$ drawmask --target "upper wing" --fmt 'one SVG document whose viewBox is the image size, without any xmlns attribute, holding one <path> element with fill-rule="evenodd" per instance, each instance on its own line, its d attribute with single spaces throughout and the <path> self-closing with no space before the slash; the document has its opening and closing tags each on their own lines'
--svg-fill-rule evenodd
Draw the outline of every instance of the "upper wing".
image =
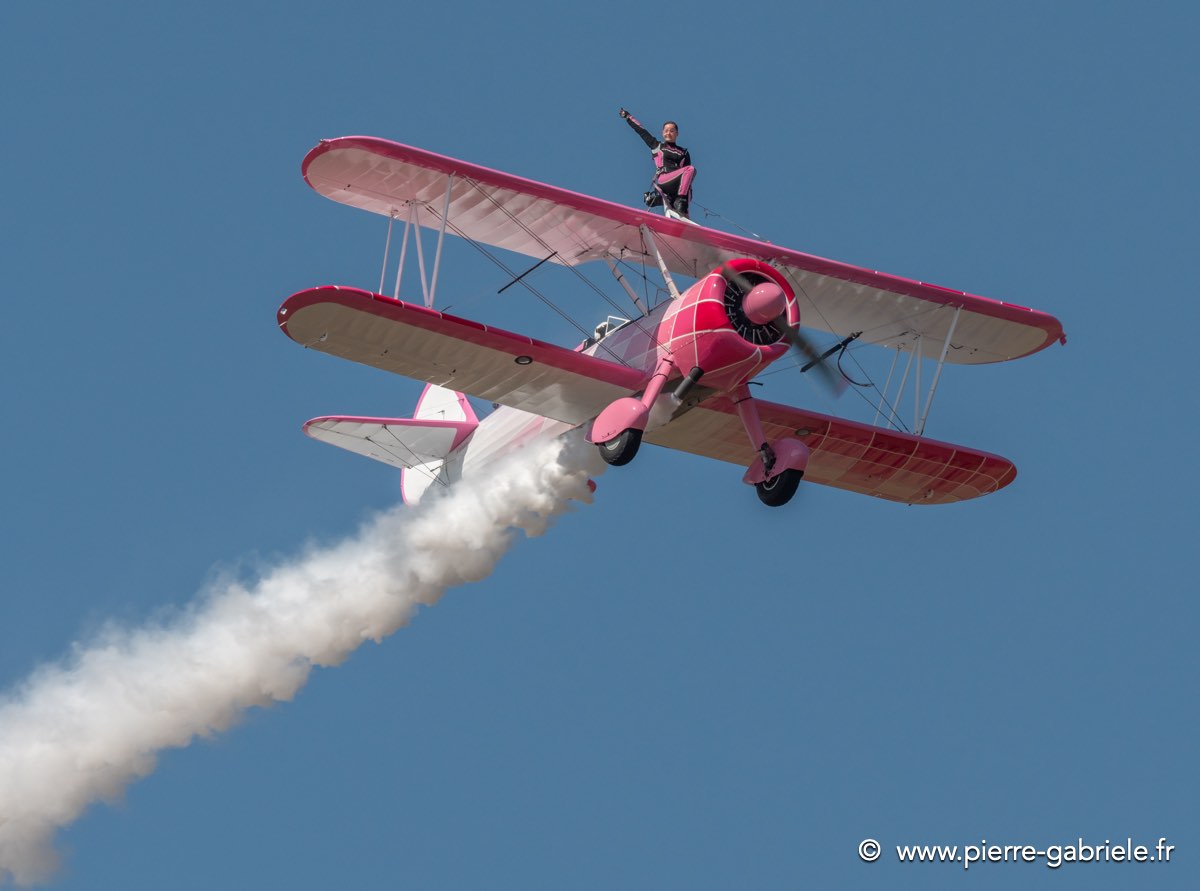
<svg viewBox="0 0 1200 891">
<path fill-rule="evenodd" d="M 286 334 L 304 346 L 522 410 L 576 425 L 595 417 L 607 404 L 644 386 L 648 375 L 629 367 L 432 310 L 354 288 L 322 287 L 299 292 L 286 300 L 278 312 L 278 322 Z"/>
<path fill-rule="evenodd" d="M 649 261 L 639 226 L 651 229 L 670 271 L 697 278 L 734 257 L 752 257 L 776 265 L 795 287 L 804 325 L 842 335 L 862 330 L 862 341 L 934 355 L 954 329 L 946 361 L 964 364 L 995 362 L 1031 354 L 1065 338 L 1058 319 L 1036 310 L 781 248 L 767 243 L 685 223 L 378 138 L 355 136 L 323 141 L 306 155 L 302 168 L 307 182 L 318 192 L 337 201 L 404 220 L 415 206 L 419 225 L 438 227 L 445 207 L 448 230 L 473 240 L 535 257 L 571 265 L 608 256 Z"/>
<path fill-rule="evenodd" d="M 1017 474 L 1010 461 L 993 454 L 759 400 L 757 404 L 769 442 L 784 436 L 798 437 L 812 449 L 804 480 L 909 504 L 933 504 L 954 502 L 984 495 L 1010 484 Z M 703 402 L 666 426 L 644 434 L 647 442 L 726 461 L 747 467 L 757 458 L 730 399 L 722 397 Z"/>
</svg>

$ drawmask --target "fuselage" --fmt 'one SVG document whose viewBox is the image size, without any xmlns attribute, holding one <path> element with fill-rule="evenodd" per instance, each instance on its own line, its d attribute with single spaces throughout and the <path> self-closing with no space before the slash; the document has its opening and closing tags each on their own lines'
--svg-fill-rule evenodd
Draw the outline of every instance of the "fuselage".
<svg viewBox="0 0 1200 891">
<path fill-rule="evenodd" d="M 748 320 L 739 314 L 743 294 L 731 294 L 730 275 L 778 283 L 784 291 L 786 324 L 798 325 L 799 314 L 791 288 L 770 266 L 754 260 L 740 260 L 702 278 L 675 299 L 661 303 L 645 315 L 609 330 L 596 340 L 585 341 L 577 349 L 582 353 L 638 369 L 648 381 L 665 356 L 671 360 L 671 378 L 681 377 L 696 368 L 703 370 L 704 393 L 710 396 L 735 390 L 787 352 L 787 345 L 773 327 Z M 478 472 L 505 454 L 544 439 L 560 436 L 577 426 L 501 405 L 483 420 L 469 438 L 446 459 L 445 469 L 450 481 Z M 692 406 L 679 404 L 666 390 L 657 399 L 651 413 L 649 430 L 667 424 Z"/>
</svg>

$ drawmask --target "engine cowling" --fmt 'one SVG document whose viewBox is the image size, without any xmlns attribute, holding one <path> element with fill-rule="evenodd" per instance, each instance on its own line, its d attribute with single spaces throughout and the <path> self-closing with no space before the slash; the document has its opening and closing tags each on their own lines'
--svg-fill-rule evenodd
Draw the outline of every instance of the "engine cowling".
<svg viewBox="0 0 1200 891">
<path fill-rule="evenodd" d="M 789 348 L 779 324 L 799 326 L 800 316 L 794 292 L 780 273 L 762 261 L 741 257 L 728 262 L 691 286 L 674 304 L 664 317 L 658 328 L 658 343 L 668 350 L 677 368 L 684 371 L 697 366 L 703 370 L 705 385 L 723 390 L 754 377 L 763 367 L 784 355 Z"/>
</svg>

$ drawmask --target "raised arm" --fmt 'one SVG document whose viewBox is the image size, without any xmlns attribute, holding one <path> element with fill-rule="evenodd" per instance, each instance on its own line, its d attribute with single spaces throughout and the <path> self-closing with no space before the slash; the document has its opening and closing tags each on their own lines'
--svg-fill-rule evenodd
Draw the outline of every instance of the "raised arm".
<svg viewBox="0 0 1200 891">
<path fill-rule="evenodd" d="M 652 151 L 656 150 L 659 146 L 659 140 L 655 139 L 626 109 L 621 108 L 619 113 L 621 117 L 625 119 L 629 125 L 642 139 Z"/>
</svg>

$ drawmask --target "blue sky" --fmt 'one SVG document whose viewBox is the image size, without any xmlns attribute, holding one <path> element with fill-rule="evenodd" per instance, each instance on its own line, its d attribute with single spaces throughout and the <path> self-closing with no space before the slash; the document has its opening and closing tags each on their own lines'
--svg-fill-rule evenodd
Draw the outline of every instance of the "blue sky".
<svg viewBox="0 0 1200 891">
<path fill-rule="evenodd" d="M 612 200 L 635 202 L 650 175 L 641 145 L 615 114 L 623 104 L 645 121 L 674 118 L 699 169 L 696 200 L 779 244 L 1042 309 L 1062 319 L 1070 342 L 1016 363 L 946 371 L 927 432 L 1011 457 L 1020 476 L 1001 494 L 945 509 L 906 508 L 811 486 L 784 511 L 762 509 L 734 467 L 653 449 L 599 479 L 597 503 L 564 516 L 545 537 L 520 541 L 488 580 L 456 590 L 380 646 L 366 645 L 338 669 L 318 670 L 293 702 L 250 712 L 229 732 L 162 755 L 156 772 L 61 832 L 55 888 L 366 887 L 1048 887 L 1195 887 L 1195 485 L 1187 469 L 1198 431 L 1190 399 L 1196 197 L 1196 14 L 1180 4 L 998 4 L 694 5 L 666 17 L 643 5 L 442 5 L 213 4 L 5 5 L 0 14 L 5 291 L 3 589 L 0 605 L 0 689 L 10 689 L 112 620 L 132 626 L 173 614 L 217 576 L 287 559 L 309 542 L 335 542 L 399 496 L 389 469 L 305 439 L 299 425 L 316 414 L 407 414 L 421 385 L 302 350 L 276 330 L 274 311 L 289 294 L 315 284 L 377 285 L 385 223 L 318 197 L 300 179 L 299 161 L 319 137 L 377 135 Z M 1045 865 L 899 865 L 889 848 L 898 844 L 1102 842 L 1175 843 L 1173 863 Z M 438 291 L 461 312 L 564 343 L 574 330 L 515 288 L 494 299 L 499 273 L 460 245 L 448 252 Z M 570 277 L 546 268 L 538 282 L 589 326 L 609 311 Z M 829 403 L 802 380 L 779 373 L 763 395 L 861 417 L 861 403 Z M 868 836 L 885 845 L 879 863 L 861 863 L 855 849 Z"/>
</svg>

